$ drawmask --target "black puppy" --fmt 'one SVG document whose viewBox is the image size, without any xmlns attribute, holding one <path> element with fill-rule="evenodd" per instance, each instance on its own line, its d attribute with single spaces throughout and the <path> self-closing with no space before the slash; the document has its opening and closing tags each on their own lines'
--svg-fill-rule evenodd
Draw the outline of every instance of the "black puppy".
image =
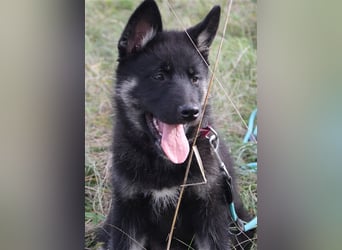
<svg viewBox="0 0 342 250">
<path fill-rule="evenodd" d="M 151 249 L 156 250 L 165 249 L 181 185 L 183 181 L 191 147 L 200 119 L 206 92 L 208 87 L 208 58 L 209 48 L 216 34 L 220 18 L 220 7 L 216 5 L 200 23 L 184 31 L 163 31 L 159 9 L 153 0 L 145 0 L 135 11 L 130 18 L 118 43 L 119 56 L 116 74 L 115 99 L 116 115 L 113 144 L 113 157 L 112 180 L 113 194 L 111 211 L 103 228 L 104 249 L 115 250 Z M 196 144 L 203 162 L 207 183 L 186 188 L 181 204 L 172 240 L 171 249 L 246 249 L 250 238 L 242 232 L 239 239 L 228 231 L 232 221 L 227 204 L 231 198 L 230 187 L 220 169 L 218 161 L 206 136 L 200 136 Z M 203 178 L 195 156 L 191 163 L 188 183 L 202 182 Z M 233 177 L 233 170 L 229 155 L 224 145 L 219 145 L 219 154 Z M 248 218 L 234 187 L 234 200 L 239 216 L 244 219 Z M 204 114 L 202 126 L 212 125 L 208 107 Z"/>
</svg>

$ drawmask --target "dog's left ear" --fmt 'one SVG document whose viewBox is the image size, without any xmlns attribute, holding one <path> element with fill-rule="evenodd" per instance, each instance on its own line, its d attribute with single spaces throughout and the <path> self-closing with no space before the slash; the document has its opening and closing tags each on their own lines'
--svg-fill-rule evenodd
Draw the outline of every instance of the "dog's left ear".
<svg viewBox="0 0 342 250">
<path fill-rule="evenodd" d="M 162 30 L 162 22 L 160 13 L 156 3 L 152 0 L 145 0 L 134 12 L 131 16 L 122 34 L 118 44 L 119 56 L 120 58 L 130 54 L 132 54 L 142 49 L 149 41 L 153 39 L 156 34 Z"/>
<path fill-rule="evenodd" d="M 219 25 L 221 8 L 219 7 L 221 6 L 214 6 L 212 9 L 204 19 L 203 21 L 187 30 L 188 33 L 193 40 L 197 47 L 200 52 L 201 52 L 205 59 L 207 59 L 210 45 L 211 45 L 213 40 L 215 36 Z"/>
</svg>

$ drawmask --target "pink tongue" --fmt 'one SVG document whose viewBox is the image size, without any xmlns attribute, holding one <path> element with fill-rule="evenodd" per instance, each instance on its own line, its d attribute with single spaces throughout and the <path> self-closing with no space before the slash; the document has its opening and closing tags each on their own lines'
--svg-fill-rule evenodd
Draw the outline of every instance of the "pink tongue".
<svg viewBox="0 0 342 250">
<path fill-rule="evenodd" d="M 178 164 L 183 163 L 186 159 L 189 153 L 189 144 L 184 131 L 183 125 L 181 124 L 172 125 L 163 123 L 159 121 L 159 125 L 160 131 L 162 135 L 161 144 L 161 146 L 164 152 L 173 163 Z"/>
</svg>

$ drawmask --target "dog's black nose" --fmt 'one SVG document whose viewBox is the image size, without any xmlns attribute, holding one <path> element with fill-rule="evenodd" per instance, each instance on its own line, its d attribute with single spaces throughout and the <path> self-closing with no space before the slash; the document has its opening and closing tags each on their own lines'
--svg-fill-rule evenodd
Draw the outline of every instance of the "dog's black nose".
<svg viewBox="0 0 342 250">
<path fill-rule="evenodd" d="M 196 119 L 199 116 L 200 112 L 199 107 L 194 105 L 195 106 L 188 105 L 184 105 L 179 107 L 179 112 L 181 116 L 181 118 L 185 120 L 186 121 L 192 121 Z"/>
</svg>

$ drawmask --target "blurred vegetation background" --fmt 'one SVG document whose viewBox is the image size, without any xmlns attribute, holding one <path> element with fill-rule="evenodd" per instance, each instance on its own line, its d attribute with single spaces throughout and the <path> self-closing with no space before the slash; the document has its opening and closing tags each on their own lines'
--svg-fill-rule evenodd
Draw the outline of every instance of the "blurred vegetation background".
<svg viewBox="0 0 342 250">
<path fill-rule="evenodd" d="M 112 125 L 115 118 L 113 111 L 112 95 L 114 74 L 117 62 L 117 43 L 122 31 L 132 12 L 141 2 L 137 0 L 85 0 L 85 21 L 85 115 L 85 233 L 86 249 L 96 249 L 93 245 L 93 230 L 103 222 L 110 206 L 110 189 L 108 183 L 109 170 L 111 166 L 111 151 Z M 247 163 L 257 161 L 257 145 L 253 143 L 243 143 L 243 139 L 247 129 L 243 122 L 248 123 L 249 114 L 257 107 L 256 97 L 257 91 L 256 52 L 257 46 L 256 1 L 250 0 L 235 0 L 232 4 L 228 28 L 226 32 L 216 75 L 220 83 L 215 82 L 211 94 L 211 101 L 217 129 L 228 145 L 234 159 L 239 179 L 239 185 L 244 204 L 252 215 L 257 215 L 257 198 L 256 173 L 242 167 Z M 227 0 L 168 0 L 170 4 L 181 20 L 185 27 L 189 27 L 200 22 L 214 5 L 222 5 L 221 22 L 217 36 L 211 48 L 210 61 L 213 66 L 222 34 L 226 12 Z M 157 0 L 163 19 L 164 29 L 183 29 L 181 25 L 169 8 L 166 0 Z"/>
</svg>

